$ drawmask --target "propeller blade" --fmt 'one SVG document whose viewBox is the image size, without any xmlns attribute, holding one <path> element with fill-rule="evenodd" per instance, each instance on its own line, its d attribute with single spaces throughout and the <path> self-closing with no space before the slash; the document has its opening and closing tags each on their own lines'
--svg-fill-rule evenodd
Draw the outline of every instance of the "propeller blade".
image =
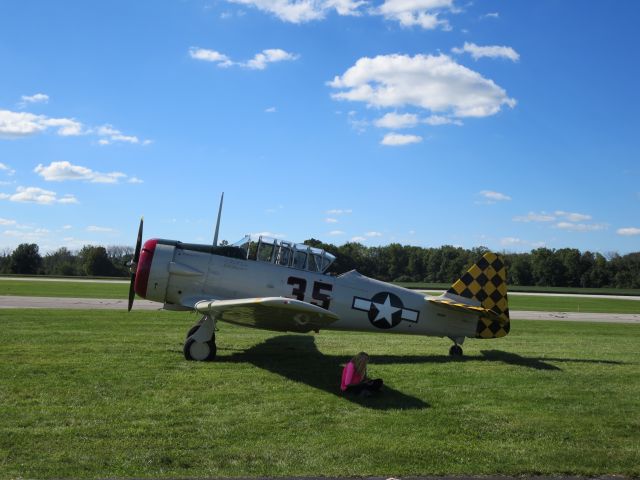
<svg viewBox="0 0 640 480">
<path fill-rule="evenodd" d="M 128 300 L 128 311 L 131 311 L 135 296 L 135 282 L 137 266 L 139 260 L 142 243 L 143 225 L 143 216 L 140 221 L 134 256 L 130 264 L 131 278 Z"/>
<path fill-rule="evenodd" d="M 131 275 L 131 280 L 128 299 L 128 309 L 129 313 L 131 311 L 135 295 L 135 273 Z"/>
<path fill-rule="evenodd" d="M 133 261 L 137 264 L 139 257 L 141 249 L 142 242 L 143 226 L 143 217 L 141 217 L 138 233 L 135 252 L 134 255 Z"/>
</svg>

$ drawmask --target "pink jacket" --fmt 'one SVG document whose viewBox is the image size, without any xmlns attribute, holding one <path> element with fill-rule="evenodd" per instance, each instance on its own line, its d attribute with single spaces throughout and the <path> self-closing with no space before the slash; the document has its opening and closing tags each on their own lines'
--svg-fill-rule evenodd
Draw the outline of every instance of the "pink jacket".
<svg viewBox="0 0 640 480">
<path fill-rule="evenodd" d="M 350 360 L 343 369 L 340 390 L 345 391 L 348 385 L 357 384 L 362 382 L 362 378 L 355 369 L 355 365 Z"/>
</svg>

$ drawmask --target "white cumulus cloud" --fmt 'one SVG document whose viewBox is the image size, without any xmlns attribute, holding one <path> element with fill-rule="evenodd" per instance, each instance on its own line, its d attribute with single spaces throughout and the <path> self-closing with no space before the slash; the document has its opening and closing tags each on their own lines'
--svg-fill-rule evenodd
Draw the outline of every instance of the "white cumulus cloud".
<svg viewBox="0 0 640 480">
<path fill-rule="evenodd" d="M 268 64 L 285 61 L 293 61 L 298 59 L 299 55 L 288 52 L 282 49 L 266 49 L 261 52 L 256 54 L 250 60 L 243 62 L 232 61 L 228 56 L 217 51 L 193 47 L 189 51 L 191 58 L 198 60 L 206 61 L 214 63 L 223 68 L 227 68 L 233 66 L 238 66 L 255 70 L 264 70 Z"/>
<path fill-rule="evenodd" d="M 380 143 L 386 146 L 401 146 L 418 143 L 422 142 L 422 137 L 417 135 L 410 135 L 394 133 L 387 133 L 383 138 Z"/>
<path fill-rule="evenodd" d="M 274 15 L 283 21 L 293 23 L 305 23 L 311 21 L 323 19 L 329 11 L 334 10 L 340 15 L 360 15 L 359 8 L 367 3 L 366 1 L 342 0 L 229 0 L 230 2 L 254 7 L 260 10 Z"/>
<path fill-rule="evenodd" d="M 199 60 L 215 63 L 221 67 L 227 67 L 233 65 L 233 62 L 225 55 L 221 53 L 214 50 L 192 47 L 189 51 L 190 57 L 194 59 Z"/>
<path fill-rule="evenodd" d="M 505 58 L 515 62 L 519 60 L 520 56 L 513 48 L 505 46 L 479 46 L 474 43 L 465 42 L 462 48 L 456 47 L 451 50 L 456 54 L 469 53 L 476 60 L 483 57 L 494 58 Z"/>
<path fill-rule="evenodd" d="M 40 133 L 50 128 L 57 129 L 56 133 L 61 136 L 72 136 L 81 135 L 83 132 L 81 123 L 73 119 L 65 118 L 53 118 L 42 115 L 38 115 L 26 112 L 15 112 L 8 110 L 0 110 L 0 136 L 12 138 L 23 137 Z"/>
<path fill-rule="evenodd" d="M 387 19 L 397 21 L 404 27 L 410 27 L 417 26 L 422 28 L 431 30 L 439 27 L 445 30 L 451 29 L 448 20 L 440 18 L 440 12 L 446 9 L 451 11 L 454 7 L 453 0 L 385 0 L 383 4 L 377 8 L 376 13 L 382 15 Z"/>
<path fill-rule="evenodd" d="M 352 209 L 332 209 L 325 212 L 329 215 L 335 215 L 350 214 L 352 213 Z"/>
<path fill-rule="evenodd" d="M 345 234 L 345 232 L 340 230 L 334 230 L 329 232 L 329 235 L 333 236 L 337 236 Z"/>
<path fill-rule="evenodd" d="M 74 195 L 67 194 L 61 197 L 58 197 L 56 192 L 42 189 L 38 187 L 25 187 L 19 186 L 14 194 L 0 193 L 0 199 L 5 199 L 13 202 L 24 203 L 34 203 L 44 205 L 48 205 L 57 203 L 68 204 L 79 203 Z"/>
<path fill-rule="evenodd" d="M 88 226 L 87 225 L 86 231 L 90 232 L 107 233 L 111 233 L 116 232 L 116 230 L 112 228 L 108 227 L 104 227 L 92 225 Z"/>
<path fill-rule="evenodd" d="M 53 161 L 50 165 L 46 166 L 39 164 L 33 171 L 38 174 L 47 181 L 58 181 L 81 180 L 93 183 L 117 183 L 128 176 L 121 172 L 101 173 L 79 165 L 74 165 L 67 161 Z"/>
<path fill-rule="evenodd" d="M 431 115 L 423 120 L 423 122 L 432 126 L 436 126 L 452 124 L 454 125 L 461 126 L 463 125 L 462 121 L 448 117 L 437 115 Z"/>
<path fill-rule="evenodd" d="M 265 49 L 260 53 L 256 54 L 254 58 L 241 65 L 251 69 L 255 69 L 262 70 L 266 68 L 267 64 L 284 61 L 291 61 L 296 60 L 299 56 L 285 51 L 281 49 Z"/>
<path fill-rule="evenodd" d="M 93 131 L 100 137 L 101 137 L 98 143 L 101 145 L 108 145 L 115 142 L 121 142 L 135 144 L 149 145 L 153 141 L 149 140 L 141 141 L 137 136 L 124 134 L 119 130 L 114 128 L 112 125 L 107 124 L 99 127 Z"/>
<path fill-rule="evenodd" d="M 503 106 L 514 107 L 517 101 L 507 96 L 505 91 L 491 80 L 468 68 L 457 63 L 447 55 L 416 55 L 412 57 L 407 55 L 394 54 L 361 58 L 341 76 L 336 76 L 328 85 L 341 91 L 332 94 L 333 99 L 358 102 L 362 102 L 371 107 L 397 108 L 410 106 L 454 117 L 483 117 L 493 115 L 499 112 Z"/>
<path fill-rule="evenodd" d="M 590 220 L 592 219 L 592 215 L 577 213 L 561 211 L 556 211 L 555 214 L 556 216 L 561 217 L 570 222 L 578 222 Z"/>
<path fill-rule="evenodd" d="M 10 176 L 15 174 L 15 170 L 5 164 L 0 162 L 0 171 L 2 171 L 6 173 L 6 174 Z"/>
<path fill-rule="evenodd" d="M 413 127 L 417 125 L 419 121 L 417 115 L 408 113 L 400 114 L 393 112 L 385 114 L 385 115 L 374 122 L 374 125 L 378 127 L 390 129 L 396 129 L 409 128 Z"/>
<path fill-rule="evenodd" d="M 43 103 L 48 103 L 49 99 L 49 96 L 45 94 L 41 93 L 37 93 L 33 95 L 25 95 L 21 96 L 22 103 L 24 104 Z"/>
<path fill-rule="evenodd" d="M 558 222 L 555 226 L 559 229 L 574 232 L 585 232 L 602 230 L 606 228 L 606 225 L 602 224 L 588 224 L 580 223 L 562 222 Z"/>
<path fill-rule="evenodd" d="M 57 118 L 34 114 L 27 112 L 15 112 L 7 110 L 0 110 L 0 137 L 11 138 L 25 137 L 45 132 L 49 129 L 53 129 L 58 136 L 96 135 L 100 137 L 99 144 L 104 145 L 114 142 L 122 142 L 146 145 L 150 144 L 151 140 L 140 141 L 138 137 L 124 134 L 110 125 L 93 128 L 86 127 L 80 122 L 71 118 Z"/>
<path fill-rule="evenodd" d="M 526 216 L 517 216 L 513 218 L 513 221 L 520 222 L 551 222 L 556 220 L 555 216 L 544 212 L 538 213 L 533 212 L 529 212 Z"/>
<path fill-rule="evenodd" d="M 480 195 L 486 199 L 493 202 L 500 201 L 510 201 L 511 197 L 503 193 L 488 190 L 484 190 L 480 192 Z"/>
<path fill-rule="evenodd" d="M 640 235 L 640 228 L 632 227 L 627 227 L 625 228 L 621 228 L 617 230 L 617 234 L 623 236 L 635 236 Z"/>
</svg>

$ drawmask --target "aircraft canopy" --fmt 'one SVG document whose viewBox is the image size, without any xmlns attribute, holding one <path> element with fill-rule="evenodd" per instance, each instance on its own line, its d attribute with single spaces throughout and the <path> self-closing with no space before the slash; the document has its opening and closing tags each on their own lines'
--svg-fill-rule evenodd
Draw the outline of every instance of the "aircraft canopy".
<svg viewBox="0 0 640 480">
<path fill-rule="evenodd" d="M 243 239 L 233 245 L 246 250 L 248 259 L 276 264 L 314 272 L 324 273 L 335 260 L 335 256 L 322 249 L 313 247 L 303 244 L 298 244 L 264 236 L 259 236 L 258 241 L 253 241 L 250 236 L 245 236 Z"/>
</svg>

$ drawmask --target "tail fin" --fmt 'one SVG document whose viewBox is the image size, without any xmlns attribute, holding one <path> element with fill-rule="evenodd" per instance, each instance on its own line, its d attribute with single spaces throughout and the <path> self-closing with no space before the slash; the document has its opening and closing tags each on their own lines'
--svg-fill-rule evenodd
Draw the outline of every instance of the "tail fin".
<svg viewBox="0 0 640 480">
<path fill-rule="evenodd" d="M 488 252 L 445 292 L 444 297 L 471 306 L 479 306 L 491 312 L 491 315 L 480 315 L 476 332 L 476 338 L 492 338 L 503 337 L 509 333 L 510 327 L 506 279 L 506 270 L 503 259 L 495 253 Z"/>
</svg>

